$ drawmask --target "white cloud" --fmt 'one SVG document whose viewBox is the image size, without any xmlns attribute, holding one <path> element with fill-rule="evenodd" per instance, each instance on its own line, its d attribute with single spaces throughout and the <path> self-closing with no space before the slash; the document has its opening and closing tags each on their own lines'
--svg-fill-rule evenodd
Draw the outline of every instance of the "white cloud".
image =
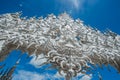
<svg viewBox="0 0 120 80">
<path fill-rule="evenodd" d="M 29 64 L 33 65 L 37 68 L 42 67 L 40 66 L 39 65 L 47 61 L 47 59 L 43 57 L 45 56 L 42 54 L 40 55 L 38 55 L 37 59 L 35 55 L 33 55 L 33 57 Z"/>
<path fill-rule="evenodd" d="M 11 80 L 49 80 L 47 79 L 56 80 L 63 80 L 64 78 L 64 76 L 61 76 L 58 72 L 55 74 L 47 74 L 49 73 L 40 74 L 36 72 L 32 72 L 23 70 L 19 70 L 17 74 L 16 73 L 13 75 L 13 79 Z M 77 77 L 73 78 L 73 80 L 91 80 L 92 76 L 93 75 L 87 76 L 89 75 L 84 75 L 80 73 L 79 72 L 78 76 L 84 76 L 80 79 Z"/>
<path fill-rule="evenodd" d="M 60 0 L 60 3 L 61 1 L 64 6 L 70 6 L 68 7 L 72 9 L 69 10 L 73 9 L 77 9 L 76 10 L 80 9 L 82 5 L 85 0 Z"/>
<path fill-rule="evenodd" d="M 75 9 L 79 10 L 83 10 L 85 6 L 86 3 L 86 6 L 92 6 L 96 3 L 97 3 L 98 0 L 70 0 L 70 5 L 73 4 Z"/>
<path fill-rule="evenodd" d="M 80 80 L 91 80 L 92 77 L 91 77 L 87 75 L 83 76 Z"/>
<path fill-rule="evenodd" d="M 76 9 L 79 9 L 80 4 L 80 0 L 74 0 L 70 0 L 72 4 L 73 4 Z M 84 0 L 81 0 L 82 1 Z"/>
<path fill-rule="evenodd" d="M 18 72 L 19 73 L 14 75 L 12 80 L 44 80 L 44 76 L 37 74 L 39 73 L 32 72 L 21 70 Z"/>
<path fill-rule="evenodd" d="M 71 14 L 78 12 L 84 13 L 86 9 L 91 7 L 95 5 L 99 0 L 60 0 L 61 3 L 62 1 L 63 6 L 68 6 L 69 10 L 70 11 L 66 11 L 69 12 Z M 62 7 L 62 9 L 63 9 L 63 8 Z"/>
<path fill-rule="evenodd" d="M 75 80 L 91 80 L 92 78 L 92 74 L 88 75 L 87 75 L 80 73 L 74 78 L 72 79 Z M 83 77 L 79 79 L 79 76 L 83 76 Z"/>
<path fill-rule="evenodd" d="M 54 74 L 49 74 L 47 73 L 41 74 L 34 72 L 27 71 L 23 70 L 19 70 L 21 71 L 18 71 L 18 73 L 13 75 L 13 79 L 11 80 L 48 80 L 49 79 L 54 80 L 58 79 L 56 80 L 61 80 L 61 78 L 65 78 L 57 73 L 53 75 Z"/>
</svg>

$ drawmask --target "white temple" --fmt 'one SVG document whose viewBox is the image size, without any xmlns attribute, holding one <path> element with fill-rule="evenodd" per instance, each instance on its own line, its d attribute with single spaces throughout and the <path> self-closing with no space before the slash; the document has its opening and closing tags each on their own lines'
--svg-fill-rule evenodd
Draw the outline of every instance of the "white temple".
<svg viewBox="0 0 120 80">
<path fill-rule="evenodd" d="M 67 13 L 64 13 L 58 16 L 56 16 L 52 14 L 48 15 L 48 17 L 42 18 L 43 17 L 38 18 L 32 17 L 28 19 L 24 17 L 20 17 L 20 13 L 9 13 L 7 14 L 0 15 L 0 61 L 3 61 L 12 50 L 21 50 L 23 53 L 26 52 L 31 56 L 32 55 L 36 55 L 36 59 L 38 59 L 38 56 L 42 54 L 43 55 L 44 55 L 41 59 L 45 58 L 46 60 L 47 61 L 40 65 L 47 64 L 52 64 L 54 68 L 58 68 L 60 74 L 66 77 L 66 80 L 70 80 L 71 77 L 75 77 L 79 73 L 83 73 L 83 74 L 87 72 L 89 68 L 91 68 L 88 64 L 88 63 L 94 65 L 98 64 L 100 65 L 104 64 L 107 65 L 109 64 L 113 66 L 119 71 L 120 71 L 120 35 L 117 34 L 110 31 L 103 33 L 98 30 L 95 29 L 84 25 L 82 21 L 78 19 L 75 20 L 70 17 Z"/>
</svg>

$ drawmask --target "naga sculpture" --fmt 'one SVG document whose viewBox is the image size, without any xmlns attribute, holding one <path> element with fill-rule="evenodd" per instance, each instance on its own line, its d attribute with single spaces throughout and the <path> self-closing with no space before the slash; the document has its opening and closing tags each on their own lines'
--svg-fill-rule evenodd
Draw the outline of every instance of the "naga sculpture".
<svg viewBox="0 0 120 80">
<path fill-rule="evenodd" d="M 84 25 L 82 21 L 78 19 L 75 20 L 70 17 L 67 13 L 64 13 L 58 16 L 56 16 L 52 14 L 48 15 L 48 17 L 42 18 L 43 17 L 38 18 L 32 17 L 28 19 L 25 17 L 20 17 L 21 14 L 19 12 L 17 13 L 9 13 L 1 15 L 0 16 L 0 43 L 1 48 L 0 49 L 0 62 L 2 62 L 9 54 L 12 50 L 20 50 L 24 53 L 26 52 L 30 56 L 34 54 L 35 56 L 36 54 L 36 60 L 39 55 L 44 55 L 44 57 L 40 59 L 46 58 L 46 62 L 39 65 L 48 64 L 52 64 L 53 67 L 58 69 L 60 71 L 57 71 L 67 79 L 65 80 L 69 80 L 73 77 L 77 76 L 78 72 L 79 73 L 87 74 L 85 73 L 88 72 L 91 67 L 89 64 L 93 65 L 93 66 L 97 64 L 101 66 L 102 64 L 106 65 L 110 64 L 114 67 L 120 72 L 120 36 L 115 33 L 111 31 L 105 32 L 104 33 L 99 31 L 99 30 Z"/>
</svg>

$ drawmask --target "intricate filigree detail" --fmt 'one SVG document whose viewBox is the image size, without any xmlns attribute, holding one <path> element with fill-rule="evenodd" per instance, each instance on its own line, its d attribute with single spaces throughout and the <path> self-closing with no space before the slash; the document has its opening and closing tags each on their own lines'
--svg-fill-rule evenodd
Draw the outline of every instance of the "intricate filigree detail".
<svg viewBox="0 0 120 80">
<path fill-rule="evenodd" d="M 24 18 L 20 17 L 20 13 L 15 13 L 10 14 L 6 14 L 0 15 L 0 42 L 4 41 L 4 43 L 0 45 L 2 45 L 2 46 L 0 54 L 0 61 L 4 60 L 10 51 L 15 49 L 19 49 L 23 51 L 24 52 L 28 52 L 29 55 L 35 54 L 37 56 L 41 54 L 43 54 L 47 60 L 48 61 L 44 64 L 51 63 L 54 67 L 59 69 L 59 73 L 62 74 L 64 71 L 66 79 L 70 79 L 70 78 L 75 76 L 79 73 L 86 73 L 90 67 L 88 63 L 95 65 L 96 64 L 102 65 L 100 64 L 106 64 L 106 65 L 110 64 L 116 67 L 120 72 L 120 62 L 119 64 L 120 56 L 120 36 L 110 31 L 109 31 L 105 33 L 101 33 L 100 31 L 84 25 L 81 20 L 77 19 L 78 20 L 73 20 L 68 14 L 64 13 L 60 15 L 57 18 L 56 16 L 52 14 L 48 15 L 48 17 L 44 18 L 41 17 L 37 19 L 33 17 L 29 19 Z"/>
</svg>

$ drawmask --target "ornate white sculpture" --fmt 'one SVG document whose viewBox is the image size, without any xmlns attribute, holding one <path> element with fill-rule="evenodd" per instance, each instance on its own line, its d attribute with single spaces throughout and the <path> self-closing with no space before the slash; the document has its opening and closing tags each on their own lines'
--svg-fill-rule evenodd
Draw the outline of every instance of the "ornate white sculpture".
<svg viewBox="0 0 120 80">
<path fill-rule="evenodd" d="M 58 68 L 60 74 L 64 73 L 66 78 L 66 80 L 68 80 L 72 77 L 76 76 L 79 73 L 86 73 L 89 68 L 92 68 L 87 64 L 89 63 L 93 65 L 99 64 L 100 65 L 104 64 L 106 65 L 110 64 L 116 68 L 120 71 L 120 35 L 118 35 L 110 31 L 103 33 L 98 30 L 94 29 L 95 28 L 88 27 L 82 23 L 82 21 L 78 19 L 77 20 L 73 20 L 68 14 L 64 13 L 56 17 L 55 15 L 51 14 L 44 18 L 41 17 L 37 19 L 34 17 L 27 19 L 25 17 L 21 18 L 19 13 L 14 13 L 10 14 L 6 14 L 0 15 L 0 43 L 1 41 L 0 61 L 4 60 L 9 53 L 11 51 L 17 49 L 21 50 L 24 52 L 28 52 L 29 55 L 35 54 L 37 56 L 36 57 L 41 54 L 45 55 L 42 57 L 47 59 L 47 60 L 44 64 L 50 63 L 51 64 L 56 68 Z"/>
</svg>

